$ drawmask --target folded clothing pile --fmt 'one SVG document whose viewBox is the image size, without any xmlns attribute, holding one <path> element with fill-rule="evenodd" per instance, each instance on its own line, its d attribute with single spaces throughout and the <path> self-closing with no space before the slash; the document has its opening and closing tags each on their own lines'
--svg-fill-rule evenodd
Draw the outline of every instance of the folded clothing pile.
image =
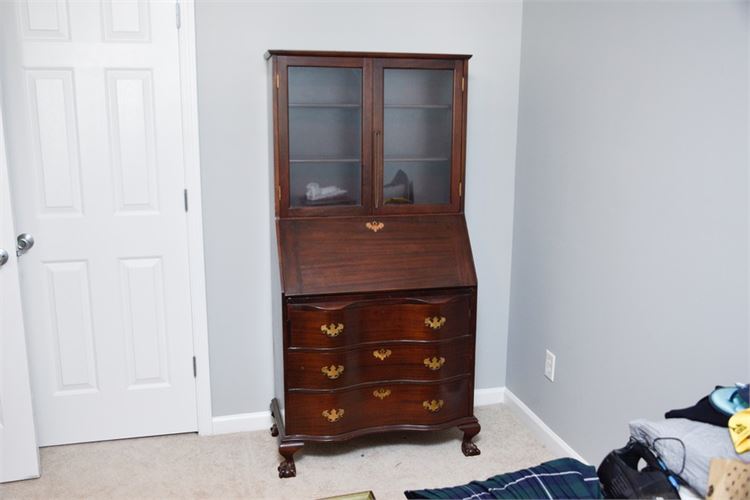
<svg viewBox="0 0 750 500">
<path fill-rule="evenodd" d="M 667 412 L 665 416 L 667 420 L 659 422 L 651 422 L 644 420 L 636 420 L 630 423 L 631 436 L 646 445 L 665 463 L 666 467 L 702 496 L 707 495 L 710 463 L 713 458 L 728 458 L 750 463 L 750 411 L 748 407 L 748 385 L 740 384 L 735 387 L 719 387 L 691 407 Z"/>
</svg>

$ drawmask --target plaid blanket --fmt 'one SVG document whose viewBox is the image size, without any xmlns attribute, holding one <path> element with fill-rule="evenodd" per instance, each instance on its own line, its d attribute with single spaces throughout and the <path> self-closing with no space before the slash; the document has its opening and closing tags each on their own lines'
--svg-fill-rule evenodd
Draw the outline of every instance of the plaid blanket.
<svg viewBox="0 0 750 500">
<path fill-rule="evenodd" d="M 563 458 L 544 463 L 540 465 L 514 472 L 494 476 L 485 481 L 474 481 L 466 485 L 437 489 L 406 491 L 405 496 L 410 499 L 456 499 L 475 500 L 496 498 L 501 499 L 601 499 L 602 495 L 596 469 L 571 458 Z"/>
</svg>

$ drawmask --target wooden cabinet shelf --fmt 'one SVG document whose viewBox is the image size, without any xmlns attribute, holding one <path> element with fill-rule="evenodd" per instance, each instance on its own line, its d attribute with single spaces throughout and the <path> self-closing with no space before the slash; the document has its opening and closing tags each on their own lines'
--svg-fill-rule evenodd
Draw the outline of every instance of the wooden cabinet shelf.
<svg viewBox="0 0 750 500">
<path fill-rule="evenodd" d="M 410 158 L 385 158 L 384 161 L 387 162 L 449 162 L 451 158 L 444 158 L 422 157 L 414 157 Z"/>
<path fill-rule="evenodd" d="M 384 108 L 389 109 L 437 109 L 450 110 L 452 105 L 446 104 L 388 104 L 384 104 Z"/>
<path fill-rule="evenodd" d="M 270 406 L 283 460 L 278 469 L 280 478 L 296 475 L 293 455 L 308 442 L 342 441 L 362 435 L 397 430 L 433 431 L 457 426 L 463 433 L 461 449 L 466 456 L 480 453 L 471 440 L 481 430 L 473 411 L 477 282 L 463 207 L 466 131 L 466 79 L 469 56 L 271 51 L 269 57 L 273 107 L 275 231 L 278 250 L 280 294 L 273 297 L 282 329 L 273 333 L 277 372 L 276 395 Z"/>
<path fill-rule="evenodd" d="M 355 158 L 309 158 L 305 159 L 289 159 L 290 163 L 359 163 L 361 159 Z"/>
<path fill-rule="evenodd" d="M 361 104 L 356 103 L 354 104 L 349 104 L 343 103 L 339 104 L 333 103 L 290 103 L 289 106 L 291 108 L 361 108 Z"/>
</svg>

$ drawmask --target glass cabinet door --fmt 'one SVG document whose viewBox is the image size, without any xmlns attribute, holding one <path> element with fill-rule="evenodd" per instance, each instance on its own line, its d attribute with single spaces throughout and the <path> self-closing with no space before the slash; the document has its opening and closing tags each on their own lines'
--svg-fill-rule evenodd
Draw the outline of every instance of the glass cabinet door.
<svg viewBox="0 0 750 500">
<path fill-rule="evenodd" d="M 385 62 L 376 74 L 382 78 L 382 90 L 376 87 L 376 101 L 383 98 L 375 113 L 382 113 L 382 140 L 375 146 L 382 155 L 377 167 L 379 171 L 379 202 L 382 206 L 381 211 L 416 212 L 457 206 L 457 174 L 460 161 L 460 146 L 457 142 L 461 113 L 457 108 L 460 103 L 460 88 L 456 89 L 457 76 L 453 61 L 439 61 L 431 63 L 436 67 L 387 67 L 394 62 Z M 421 66 L 431 66 L 422 61 Z M 376 130 L 376 138 L 381 133 Z"/>
<path fill-rule="evenodd" d="M 291 61 L 286 68 L 287 138 L 288 163 L 287 180 L 288 206 L 289 210 L 314 208 L 341 209 L 362 209 L 364 197 L 370 194 L 363 192 L 363 119 L 365 113 L 363 106 L 363 67 L 294 66 Z"/>
</svg>

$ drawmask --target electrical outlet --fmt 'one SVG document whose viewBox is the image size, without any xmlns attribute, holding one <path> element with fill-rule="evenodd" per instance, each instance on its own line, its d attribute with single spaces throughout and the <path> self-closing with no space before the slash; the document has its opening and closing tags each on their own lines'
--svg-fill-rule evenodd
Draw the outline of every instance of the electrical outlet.
<svg viewBox="0 0 750 500">
<path fill-rule="evenodd" d="M 545 377 L 549 379 L 550 381 L 554 382 L 555 372 L 556 356 L 550 351 L 546 349 L 545 368 Z"/>
</svg>

